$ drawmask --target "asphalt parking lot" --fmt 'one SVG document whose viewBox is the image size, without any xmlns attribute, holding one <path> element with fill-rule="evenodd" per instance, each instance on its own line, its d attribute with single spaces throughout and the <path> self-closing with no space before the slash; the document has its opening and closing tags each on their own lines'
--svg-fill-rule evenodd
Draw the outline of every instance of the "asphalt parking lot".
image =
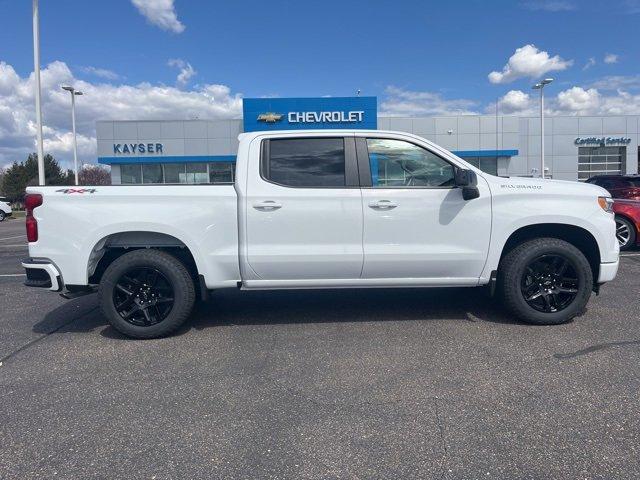
<svg viewBox="0 0 640 480">
<path fill-rule="evenodd" d="M 627 479 L 640 477 L 640 251 L 623 258 L 618 278 L 591 301 L 585 314 L 568 325 L 537 328 L 512 321 L 479 290 L 385 290 L 276 292 L 217 292 L 209 303 L 198 306 L 191 323 L 170 339 L 135 341 L 124 338 L 105 323 L 97 308 L 95 294 L 69 301 L 49 292 L 22 287 L 20 259 L 27 255 L 22 219 L 0 223 L 0 478 L 382 478 Z"/>
</svg>

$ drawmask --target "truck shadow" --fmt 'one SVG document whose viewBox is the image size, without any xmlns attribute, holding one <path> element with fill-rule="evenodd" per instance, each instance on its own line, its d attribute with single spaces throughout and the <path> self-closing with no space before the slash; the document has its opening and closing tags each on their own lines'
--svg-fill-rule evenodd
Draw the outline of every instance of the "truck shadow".
<svg viewBox="0 0 640 480">
<path fill-rule="evenodd" d="M 413 289 L 374 289 L 259 291 L 222 290 L 213 293 L 208 301 L 197 303 L 191 318 L 174 335 L 182 335 L 192 329 L 201 330 L 220 326 L 245 325 L 323 323 L 405 321 L 427 321 L 450 320 L 465 322 L 475 322 L 479 321 L 506 324 L 523 324 L 500 309 L 499 302 L 488 297 L 484 289 L 455 288 Z M 35 333 L 45 333 L 90 332 L 105 326 L 100 332 L 105 337 L 119 339 L 127 338 L 108 325 L 98 308 L 96 295 L 90 295 L 67 302 L 49 313 L 32 328 Z"/>
</svg>

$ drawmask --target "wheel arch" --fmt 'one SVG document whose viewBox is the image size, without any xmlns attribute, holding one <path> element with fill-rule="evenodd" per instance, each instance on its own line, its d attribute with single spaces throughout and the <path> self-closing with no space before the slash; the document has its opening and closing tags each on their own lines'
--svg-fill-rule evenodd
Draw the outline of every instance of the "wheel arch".
<svg viewBox="0 0 640 480">
<path fill-rule="evenodd" d="M 104 272 L 110 264 L 125 253 L 138 249 L 156 249 L 164 251 L 175 257 L 185 265 L 196 282 L 202 270 L 198 268 L 198 263 L 192 251 L 187 244 L 175 236 L 161 232 L 146 230 L 113 232 L 103 237 L 94 244 L 90 252 L 87 264 L 87 277 L 90 284 L 99 284 Z"/>
<path fill-rule="evenodd" d="M 559 223 L 541 223 L 537 224 L 527 225 L 519 228 L 510 235 L 503 246 L 500 257 L 500 263 L 505 255 L 519 244 L 532 239 L 548 237 L 563 240 L 573 245 L 583 253 L 589 262 L 594 278 L 594 285 L 596 284 L 599 274 L 601 259 L 600 251 L 597 240 L 587 229 L 575 225 Z"/>
</svg>

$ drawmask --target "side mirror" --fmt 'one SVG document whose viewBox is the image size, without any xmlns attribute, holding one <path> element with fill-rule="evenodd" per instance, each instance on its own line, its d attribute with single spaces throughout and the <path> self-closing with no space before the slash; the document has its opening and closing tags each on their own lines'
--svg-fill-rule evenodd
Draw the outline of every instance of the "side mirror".
<svg viewBox="0 0 640 480">
<path fill-rule="evenodd" d="M 462 188 L 462 195 L 464 200 L 471 200 L 479 197 L 479 190 L 477 186 L 477 176 L 474 171 L 466 169 L 457 168 L 455 171 L 455 185 Z"/>
</svg>

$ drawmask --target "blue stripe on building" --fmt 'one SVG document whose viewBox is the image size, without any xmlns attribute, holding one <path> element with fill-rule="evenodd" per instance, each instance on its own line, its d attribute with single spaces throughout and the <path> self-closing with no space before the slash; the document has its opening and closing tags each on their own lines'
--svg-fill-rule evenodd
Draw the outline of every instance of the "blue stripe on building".
<svg viewBox="0 0 640 480">
<path fill-rule="evenodd" d="M 129 156 L 107 157 L 98 157 L 98 162 L 102 164 L 118 165 L 123 164 L 138 164 L 167 163 L 199 163 L 222 162 L 236 162 L 236 155 L 207 155 L 205 156 Z"/>
</svg>

